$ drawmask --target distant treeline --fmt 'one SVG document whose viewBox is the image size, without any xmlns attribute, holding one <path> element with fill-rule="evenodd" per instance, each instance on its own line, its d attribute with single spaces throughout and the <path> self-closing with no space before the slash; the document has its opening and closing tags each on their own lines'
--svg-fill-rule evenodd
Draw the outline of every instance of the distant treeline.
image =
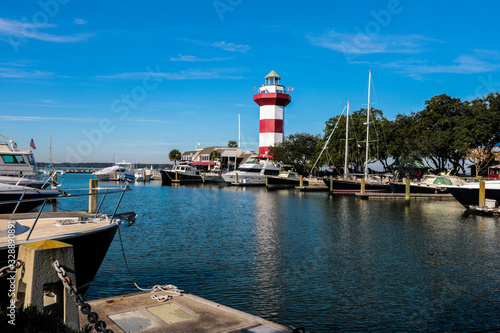
<svg viewBox="0 0 500 333">
<path fill-rule="evenodd" d="M 51 167 L 58 168 L 99 168 L 99 169 L 112 166 L 114 163 L 91 162 L 85 163 L 70 163 L 64 162 L 66 163 L 53 163 Z M 165 168 L 168 164 L 145 164 L 137 163 L 135 168 L 150 168 L 151 166 L 155 169 Z M 51 164 L 50 163 L 44 162 L 37 162 L 37 166 L 42 168 L 47 167 Z"/>
</svg>

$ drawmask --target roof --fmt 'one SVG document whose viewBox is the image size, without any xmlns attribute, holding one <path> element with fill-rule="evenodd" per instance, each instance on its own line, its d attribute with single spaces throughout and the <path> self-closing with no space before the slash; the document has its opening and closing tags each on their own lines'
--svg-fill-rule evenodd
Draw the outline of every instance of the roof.
<svg viewBox="0 0 500 333">
<path fill-rule="evenodd" d="M 429 167 L 424 164 L 421 160 L 417 159 L 410 160 L 407 162 L 402 162 L 400 158 L 398 157 L 394 163 L 390 165 L 389 164 L 389 168 L 394 169 L 400 168 L 405 169 L 413 168 L 414 169 L 428 169 Z"/>
<path fill-rule="evenodd" d="M 273 70 L 264 78 L 266 79 L 273 78 L 277 78 L 279 80 L 281 79 L 279 75 Z"/>
<path fill-rule="evenodd" d="M 214 162 L 210 162 L 206 161 L 207 162 L 197 162 L 191 163 L 191 165 L 196 166 L 214 166 L 215 164 Z"/>
</svg>

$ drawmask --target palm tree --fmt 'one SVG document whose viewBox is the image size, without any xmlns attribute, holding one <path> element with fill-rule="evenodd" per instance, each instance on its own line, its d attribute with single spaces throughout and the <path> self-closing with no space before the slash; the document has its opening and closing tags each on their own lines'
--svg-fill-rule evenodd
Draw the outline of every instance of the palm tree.
<svg viewBox="0 0 500 333">
<path fill-rule="evenodd" d="M 221 155 L 221 152 L 218 150 L 213 150 L 210 154 L 209 159 L 211 160 L 209 161 L 214 161 L 219 159 Z"/>
<path fill-rule="evenodd" d="M 179 160 L 181 160 L 181 152 L 179 150 L 175 149 L 174 149 L 170 151 L 169 155 L 169 159 L 170 161 L 174 161 L 174 165 L 176 165 L 176 161 Z"/>
<path fill-rule="evenodd" d="M 238 143 L 234 140 L 230 140 L 228 143 L 228 147 L 238 147 Z"/>
</svg>

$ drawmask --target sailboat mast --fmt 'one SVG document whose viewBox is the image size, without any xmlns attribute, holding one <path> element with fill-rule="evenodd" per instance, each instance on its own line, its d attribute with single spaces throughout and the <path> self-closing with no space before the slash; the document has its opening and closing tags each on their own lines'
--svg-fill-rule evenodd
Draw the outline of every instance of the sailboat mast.
<svg viewBox="0 0 500 333">
<path fill-rule="evenodd" d="M 347 107 L 346 124 L 346 131 L 345 148 L 345 152 L 344 171 L 344 178 L 347 178 L 348 176 L 348 135 L 349 117 L 349 106 L 350 101 L 348 99 L 347 103 Z"/>
<path fill-rule="evenodd" d="M 238 147 L 241 147 L 241 129 L 240 118 L 240 114 L 238 114 Z"/>
<path fill-rule="evenodd" d="M 370 116 L 370 95 L 371 75 L 372 70 L 369 70 L 368 94 L 367 114 L 366 133 L 366 148 L 365 169 L 365 174 L 364 176 L 366 181 L 368 178 L 368 169 L 369 149 L 369 136 Z"/>
<path fill-rule="evenodd" d="M 51 123 L 49 129 L 49 145 L 50 159 L 49 157 L 51 168 L 53 163 L 52 158 L 52 140 L 51 127 Z"/>
</svg>

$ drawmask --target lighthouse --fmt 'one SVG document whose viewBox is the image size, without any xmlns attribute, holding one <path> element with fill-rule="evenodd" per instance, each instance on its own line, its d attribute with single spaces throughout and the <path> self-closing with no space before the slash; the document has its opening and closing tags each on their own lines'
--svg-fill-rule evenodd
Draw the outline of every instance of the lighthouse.
<svg viewBox="0 0 500 333">
<path fill-rule="evenodd" d="M 254 96 L 254 100 L 260 107 L 260 120 L 259 143 L 259 158 L 265 158 L 269 150 L 269 146 L 274 146 L 279 143 L 283 142 L 284 128 L 284 114 L 285 108 L 291 101 L 291 96 L 286 91 L 284 86 L 280 85 L 280 77 L 273 69 L 265 78 L 265 84 L 259 88 L 259 93 Z"/>
</svg>

